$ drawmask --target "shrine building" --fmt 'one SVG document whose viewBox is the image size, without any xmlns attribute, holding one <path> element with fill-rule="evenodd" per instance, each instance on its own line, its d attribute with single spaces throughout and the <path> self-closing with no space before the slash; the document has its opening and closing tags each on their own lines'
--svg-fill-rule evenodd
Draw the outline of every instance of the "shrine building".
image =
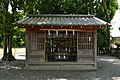
<svg viewBox="0 0 120 80">
<path fill-rule="evenodd" d="M 26 62 L 25 60 L 26 69 L 45 70 L 96 70 L 97 68 L 97 30 L 103 28 L 104 26 L 108 26 L 110 25 L 106 22 L 92 15 L 88 15 L 70 14 L 41 14 L 39 15 L 29 15 L 21 20 L 16 22 L 15 24 L 20 28 L 25 28 L 26 30 Z"/>
</svg>

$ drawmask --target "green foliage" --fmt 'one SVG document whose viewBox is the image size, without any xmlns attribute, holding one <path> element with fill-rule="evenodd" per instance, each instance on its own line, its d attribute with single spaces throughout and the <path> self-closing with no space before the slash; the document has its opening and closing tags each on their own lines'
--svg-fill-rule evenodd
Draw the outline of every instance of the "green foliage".
<svg viewBox="0 0 120 80">
<path fill-rule="evenodd" d="M 22 19 L 25 14 L 23 13 L 25 12 L 20 12 L 17 10 L 22 10 L 23 8 L 24 0 L 1 0 L 0 3 L 0 35 L 1 33 L 0 38 L 0 46 L 3 46 L 4 42 L 3 44 L 3 38 L 6 33 L 6 35 L 11 34 L 13 37 L 14 35 L 17 36 L 20 34 L 18 33 L 19 31 L 22 32 L 18 29 L 17 29 L 15 25 L 13 25 L 14 22 L 19 20 Z M 22 38 L 20 42 L 19 41 L 18 43 L 18 38 L 17 40 L 13 38 L 13 40 L 16 42 L 13 42 L 13 46 L 17 47 L 18 45 L 17 44 L 19 43 L 20 45 L 20 47 L 24 45 L 25 47 L 24 42 L 25 44 L 24 36 L 22 36 L 23 40 Z M 8 4 L 10 3 L 12 7 L 12 12 L 11 14 L 8 10 Z M 21 34 L 22 35 L 24 35 L 23 31 Z M 20 37 L 21 39 L 21 36 Z"/>
<path fill-rule="evenodd" d="M 97 39 L 99 48 L 100 47 L 106 47 L 107 45 L 107 32 L 105 27 L 103 30 L 98 30 L 98 37 L 97 35 L 98 38 Z"/>
<path fill-rule="evenodd" d="M 3 35 L 0 35 L 0 48 L 4 45 L 3 42 Z"/>
<path fill-rule="evenodd" d="M 13 37 L 13 47 L 25 47 L 25 31 L 21 29 L 17 29 L 17 31 Z"/>
<path fill-rule="evenodd" d="M 18 29 L 15 33 L 13 37 L 13 44 L 12 42 L 13 47 L 25 47 L 25 31 L 20 29 Z M 2 35 L 0 35 L 0 47 L 3 47 L 4 46 L 3 39 L 4 36 Z"/>
</svg>

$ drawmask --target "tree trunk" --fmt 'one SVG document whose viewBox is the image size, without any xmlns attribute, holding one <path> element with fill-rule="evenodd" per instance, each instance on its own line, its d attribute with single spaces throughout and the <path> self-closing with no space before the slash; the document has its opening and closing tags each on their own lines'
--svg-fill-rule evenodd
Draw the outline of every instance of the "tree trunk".
<svg viewBox="0 0 120 80">
<path fill-rule="evenodd" d="M 4 36 L 4 53 L 2 59 L 4 61 L 8 61 L 8 57 L 7 50 L 7 46 L 8 38 L 6 33 Z"/>
<path fill-rule="evenodd" d="M 8 37 L 6 32 L 5 30 L 4 39 L 4 51 L 2 59 L 4 61 L 8 61 L 7 46 L 8 44 Z M 5 5 L 5 23 L 4 26 L 7 22 L 8 16 L 8 9 L 9 1 L 7 1 L 7 3 Z M 6 27 L 5 25 L 4 27 Z"/>
<path fill-rule="evenodd" d="M 12 33 L 9 33 L 8 42 L 8 61 L 11 61 L 16 60 L 12 54 Z"/>
<path fill-rule="evenodd" d="M 110 53 L 110 26 L 107 26 L 107 53 Z M 107 3 L 106 5 L 107 1 L 108 0 L 103 0 L 104 11 L 106 16 L 107 22 L 110 22 L 110 19 L 107 7 Z"/>
<path fill-rule="evenodd" d="M 14 56 L 12 55 L 12 34 L 9 33 L 9 35 L 6 35 L 6 34 L 4 35 L 4 53 L 2 58 L 2 61 L 12 61 L 17 59 L 14 58 Z M 7 51 L 9 51 L 7 52 Z M 8 50 L 7 50 L 8 49 Z"/>
</svg>

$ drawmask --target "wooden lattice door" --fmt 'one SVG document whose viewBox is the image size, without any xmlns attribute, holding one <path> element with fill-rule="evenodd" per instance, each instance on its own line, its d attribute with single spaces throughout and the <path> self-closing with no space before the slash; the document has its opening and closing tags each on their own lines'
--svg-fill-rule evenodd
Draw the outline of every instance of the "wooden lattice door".
<svg viewBox="0 0 120 80">
<path fill-rule="evenodd" d="M 77 35 L 77 43 L 78 47 L 77 45 L 78 48 L 78 52 L 77 50 L 78 56 L 78 62 L 82 62 L 81 63 L 83 62 L 84 63 L 88 62 L 86 63 L 93 62 L 94 56 L 94 32 L 78 32 Z"/>
</svg>

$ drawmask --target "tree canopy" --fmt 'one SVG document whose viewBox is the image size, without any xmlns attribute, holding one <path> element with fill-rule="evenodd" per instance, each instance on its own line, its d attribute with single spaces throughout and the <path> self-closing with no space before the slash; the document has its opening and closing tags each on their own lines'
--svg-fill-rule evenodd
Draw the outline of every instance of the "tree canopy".
<svg viewBox="0 0 120 80">
<path fill-rule="evenodd" d="M 25 15 L 30 14 L 85 14 L 89 15 L 87 14 L 95 15 L 95 16 L 108 22 L 110 22 L 113 17 L 116 10 L 117 8 L 118 10 L 118 5 L 116 1 L 117 0 L 30 0 L 32 1 L 26 0 L 21 0 L 21 3 L 24 4 L 23 6 L 18 9 L 23 10 Z M 103 36 L 105 40 L 102 41 L 98 40 L 98 46 L 102 47 L 106 47 L 108 43 L 107 42 L 107 35 L 109 35 L 105 32 L 108 32 L 109 28 L 105 28 L 105 29 L 101 31 L 101 30 L 98 31 L 99 33 L 98 37 L 103 38 Z M 104 2 L 105 2 L 107 10 L 105 9 Z M 107 12 L 108 15 L 106 15 L 106 10 Z M 108 20 L 108 16 L 109 18 L 111 20 Z"/>
</svg>

